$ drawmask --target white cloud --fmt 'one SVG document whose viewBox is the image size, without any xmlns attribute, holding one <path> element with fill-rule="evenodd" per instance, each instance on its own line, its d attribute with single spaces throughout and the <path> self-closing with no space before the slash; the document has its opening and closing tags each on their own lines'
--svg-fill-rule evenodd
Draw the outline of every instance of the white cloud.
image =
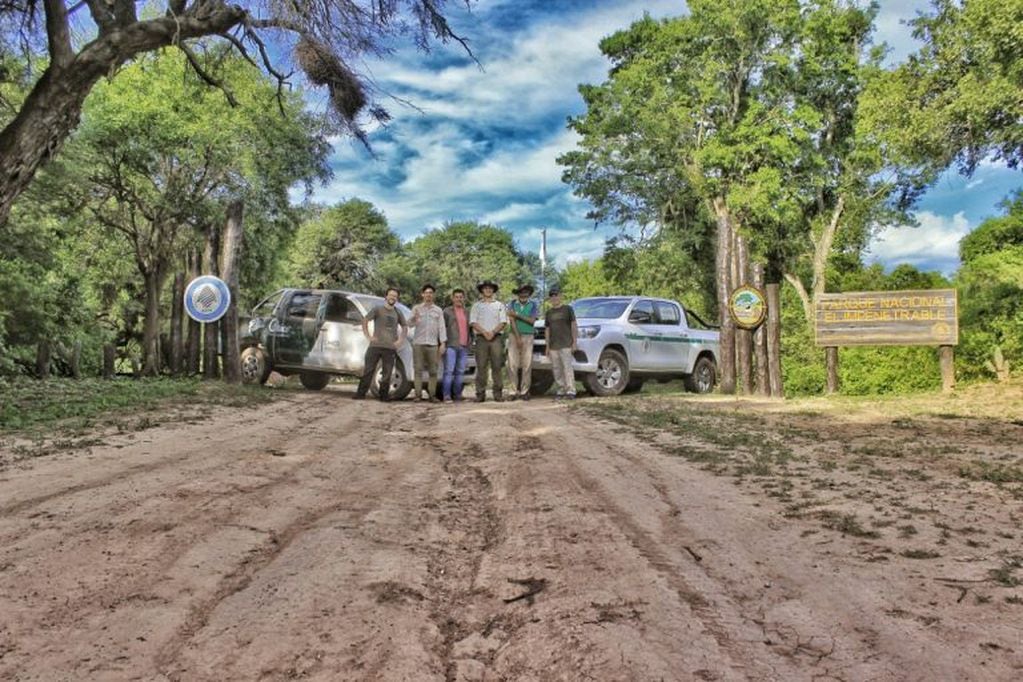
<svg viewBox="0 0 1023 682">
<path fill-rule="evenodd" d="M 887 266 L 891 266 L 901 263 L 908 263 L 924 270 L 938 270 L 949 275 L 958 265 L 958 242 L 974 228 L 961 211 L 950 217 L 923 211 L 917 215 L 919 227 L 905 226 L 889 227 L 877 236 L 868 248 L 869 257 Z"/>
</svg>

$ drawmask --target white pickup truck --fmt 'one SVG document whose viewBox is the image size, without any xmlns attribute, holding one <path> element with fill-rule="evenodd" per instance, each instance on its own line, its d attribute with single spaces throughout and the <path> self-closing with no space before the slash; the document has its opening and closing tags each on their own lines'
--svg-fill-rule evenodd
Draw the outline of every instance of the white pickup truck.
<svg viewBox="0 0 1023 682">
<path fill-rule="evenodd" d="M 676 301 L 638 296 L 615 296 L 577 299 L 571 305 L 575 312 L 579 331 L 577 350 L 574 354 L 574 369 L 589 391 L 596 395 L 607 396 L 640 389 L 645 380 L 683 379 L 687 390 L 706 394 L 715 387 L 720 335 Z M 553 382 L 551 364 L 545 356 L 544 324 L 541 319 L 537 324 L 534 345 L 533 380 L 534 392 L 545 393 Z"/>
</svg>

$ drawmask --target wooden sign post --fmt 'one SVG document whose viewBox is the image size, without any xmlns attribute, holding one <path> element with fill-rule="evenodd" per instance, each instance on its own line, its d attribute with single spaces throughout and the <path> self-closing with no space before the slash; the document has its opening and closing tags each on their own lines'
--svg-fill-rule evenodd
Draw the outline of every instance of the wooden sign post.
<svg viewBox="0 0 1023 682">
<path fill-rule="evenodd" d="M 820 295 L 815 302 L 815 341 L 817 346 L 826 348 L 828 371 L 828 393 L 838 390 L 838 347 L 854 345 L 930 345 L 939 347 L 943 391 L 950 392 L 955 387 L 953 346 L 958 343 L 958 319 L 957 292 L 953 289 L 866 292 L 851 292 Z"/>
</svg>

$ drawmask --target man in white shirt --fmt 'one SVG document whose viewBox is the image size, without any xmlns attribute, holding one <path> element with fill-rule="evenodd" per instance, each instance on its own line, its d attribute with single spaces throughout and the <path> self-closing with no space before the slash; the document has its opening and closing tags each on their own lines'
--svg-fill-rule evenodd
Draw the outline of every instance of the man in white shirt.
<svg viewBox="0 0 1023 682">
<path fill-rule="evenodd" d="M 487 370 L 490 369 L 493 385 L 493 397 L 496 402 L 502 401 L 503 379 L 502 375 L 503 363 L 503 348 L 501 335 L 507 323 L 507 314 L 504 304 L 494 298 L 499 288 L 496 283 L 487 280 L 477 285 L 477 289 L 483 298 L 474 303 L 470 310 L 470 326 L 476 334 L 476 340 L 474 348 L 476 363 L 476 402 L 484 402 L 487 384 Z"/>
</svg>

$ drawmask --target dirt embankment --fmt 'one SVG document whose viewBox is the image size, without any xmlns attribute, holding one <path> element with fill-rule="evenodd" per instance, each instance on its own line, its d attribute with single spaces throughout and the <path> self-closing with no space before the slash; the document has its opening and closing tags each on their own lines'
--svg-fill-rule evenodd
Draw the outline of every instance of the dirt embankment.
<svg viewBox="0 0 1023 682">
<path fill-rule="evenodd" d="M 340 388 L 240 411 L 220 410 L 209 421 L 162 426 L 33 459 L 7 458 L 0 472 L 0 678 L 21 680 L 141 679 L 632 680 L 1007 680 L 1023 678 L 1023 594 L 1016 579 L 1023 500 L 991 481 L 965 479 L 955 467 L 927 468 L 925 450 L 895 458 L 899 445 L 930 437 L 896 424 L 846 423 L 831 417 L 760 412 L 744 441 L 724 442 L 720 434 L 734 431 L 735 411 L 699 410 L 664 425 L 637 417 L 650 401 L 621 402 L 626 407 L 598 414 L 550 402 L 445 406 L 355 402 Z M 965 443 L 987 443 L 988 457 L 1010 456 L 1023 427 L 993 422 L 956 432 Z M 851 456 L 837 445 L 856 439 L 865 452 Z"/>
</svg>

